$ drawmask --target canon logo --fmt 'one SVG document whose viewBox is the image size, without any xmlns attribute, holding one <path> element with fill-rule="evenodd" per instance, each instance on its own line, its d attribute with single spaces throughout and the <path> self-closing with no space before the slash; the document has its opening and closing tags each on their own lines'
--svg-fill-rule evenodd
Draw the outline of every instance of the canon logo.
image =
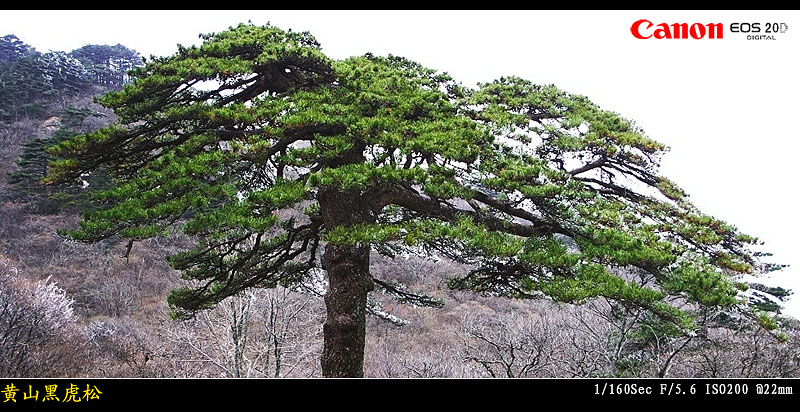
<svg viewBox="0 0 800 412">
<path fill-rule="evenodd" d="M 704 25 L 699 23 L 694 23 L 690 25 L 687 23 L 672 23 L 674 24 L 661 23 L 656 25 L 646 19 L 641 19 L 633 23 L 630 30 L 634 37 L 638 39 L 647 39 L 651 38 L 662 39 L 701 39 L 705 38 L 714 39 L 723 39 L 723 23 L 709 23 Z"/>
</svg>

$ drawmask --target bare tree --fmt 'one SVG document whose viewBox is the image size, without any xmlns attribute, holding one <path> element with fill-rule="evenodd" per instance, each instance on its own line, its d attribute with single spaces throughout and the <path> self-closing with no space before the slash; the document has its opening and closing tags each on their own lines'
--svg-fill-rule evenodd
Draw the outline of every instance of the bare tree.
<svg viewBox="0 0 800 412">
<path fill-rule="evenodd" d="M 317 356 L 321 353 L 321 332 L 322 318 L 320 298 L 314 294 L 294 292 L 284 287 L 260 291 L 258 311 L 254 314 L 260 336 L 255 342 L 254 351 L 257 355 L 253 361 L 253 366 L 260 376 L 282 377 L 293 376 L 314 376 L 318 374 Z"/>
<path fill-rule="evenodd" d="M 179 323 L 172 332 L 172 337 L 179 346 L 185 346 L 189 348 L 186 358 L 177 360 L 178 363 L 202 363 L 217 371 L 216 376 L 233 377 L 247 377 L 248 363 L 245 353 L 248 342 L 248 328 L 253 295 L 249 293 L 228 298 L 214 309 L 202 312 L 194 319 Z"/>
<path fill-rule="evenodd" d="M 490 377 L 530 377 L 541 376 L 549 365 L 554 351 L 553 343 L 556 332 L 554 325 L 540 316 L 518 318 L 511 314 L 502 314 L 490 319 L 483 317 L 462 319 L 464 359 L 479 364 Z"/>
<path fill-rule="evenodd" d="M 78 372 L 83 366 L 75 361 L 82 357 L 77 356 L 83 349 L 84 339 L 72 307 L 73 302 L 62 289 L 48 279 L 43 281 L 33 282 L 24 279 L 16 268 L 10 266 L 7 261 L 0 260 L 0 376 L 9 377 L 61 376 Z"/>
<path fill-rule="evenodd" d="M 562 366 L 574 376 L 600 376 L 633 377 L 651 376 L 666 377 L 678 354 L 688 348 L 690 343 L 696 340 L 697 335 L 676 333 L 678 329 L 648 316 L 647 312 L 639 308 L 630 308 L 602 298 L 581 307 L 575 307 L 571 314 L 576 327 L 570 339 L 570 355 L 565 357 Z M 701 326 L 706 322 L 701 317 Z M 587 368 L 587 359 L 592 366 Z"/>
<path fill-rule="evenodd" d="M 315 358 L 321 350 L 321 323 L 318 298 L 312 295 L 295 292 L 282 288 L 249 291 L 227 299 L 215 308 L 201 313 L 194 320 L 183 322 L 171 332 L 172 338 L 177 344 L 188 348 L 187 357 L 175 361 L 179 363 L 202 363 L 226 377 L 267 377 L 314 376 L 318 370 Z"/>
<path fill-rule="evenodd" d="M 800 377 L 800 331 L 796 321 L 787 320 L 784 326 L 789 338 L 786 342 L 777 342 L 774 336 L 762 329 L 750 328 L 735 329 L 715 328 L 708 331 L 707 339 L 701 344 L 687 350 L 684 356 L 676 362 L 676 368 L 680 369 L 680 374 L 685 376 L 704 377 Z"/>
</svg>

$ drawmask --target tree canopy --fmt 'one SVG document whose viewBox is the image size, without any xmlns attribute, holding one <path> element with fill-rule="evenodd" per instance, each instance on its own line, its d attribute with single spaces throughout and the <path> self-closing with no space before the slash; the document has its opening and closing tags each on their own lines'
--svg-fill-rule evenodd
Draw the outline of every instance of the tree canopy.
<svg viewBox="0 0 800 412">
<path fill-rule="evenodd" d="M 601 296 L 650 311 L 654 317 L 687 334 L 694 328 L 692 308 L 730 311 L 745 307 L 736 275 L 770 270 L 750 248 L 758 240 L 696 209 L 681 188 L 658 173 L 659 159 L 668 148 L 647 136 L 635 123 L 592 103 L 588 98 L 509 76 L 469 89 L 447 75 L 401 57 L 366 55 L 336 61 L 325 56 L 312 34 L 244 24 L 220 33 L 202 35 L 204 42 L 130 71 L 135 81 L 98 99 L 117 113 L 119 123 L 89 134 L 75 136 L 50 148 L 49 183 L 69 181 L 101 168 L 113 178 L 113 187 L 93 195 L 100 207 L 88 212 L 72 237 L 83 242 L 117 236 L 133 241 L 181 230 L 195 239 L 196 247 L 169 257 L 169 263 L 193 283 L 169 295 L 174 316 L 187 317 L 247 288 L 298 285 L 324 270 L 327 275 L 325 342 L 322 363 L 324 376 L 360 376 L 362 372 L 366 296 L 377 286 L 412 304 L 435 305 L 442 303 L 369 274 L 370 251 L 392 256 L 400 252 L 444 257 L 468 264 L 474 269 L 450 278 L 449 287 L 514 298 L 546 298 L 578 304 Z"/>
<path fill-rule="evenodd" d="M 118 89 L 127 81 L 127 71 L 136 66 L 141 65 L 142 59 L 138 53 L 121 45 L 111 46 L 88 45 L 70 52 L 55 51 L 40 53 L 13 35 L 0 37 L 0 121 L 28 117 L 42 117 L 46 111 L 44 106 L 60 97 L 69 98 L 81 95 L 90 95 L 98 92 L 98 88 L 103 90 Z"/>
<path fill-rule="evenodd" d="M 134 67 L 139 66 L 142 60 L 139 53 L 120 44 L 112 46 L 106 45 L 87 45 L 73 51 L 69 54 L 83 63 L 85 67 L 92 72 L 95 84 L 99 84 L 111 88 L 121 88 L 127 80 L 127 72 Z"/>
<path fill-rule="evenodd" d="M 0 63 L 12 63 L 23 57 L 31 54 L 35 52 L 33 48 L 25 43 L 16 36 L 12 34 L 11 34 L 0 37 Z"/>
<path fill-rule="evenodd" d="M 96 191 L 109 188 L 107 176 L 100 168 L 72 182 L 56 186 L 43 186 L 40 181 L 47 176 L 47 164 L 55 157 L 46 153 L 47 148 L 88 130 L 83 126 L 87 118 L 102 118 L 106 115 L 87 108 L 80 108 L 69 106 L 60 112 L 58 117 L 61 127 L 48 136 L 29 140 L 24 144 L 22 152 L 17 160 L 18 170 L 9 173 L 8 178 L 10 198 L 22 201 L 27 204 L 32 212 L 39 214 L 51 214 L 70 209 L 85 210 L 92 207 L 91 194 Z M 105 121 L 105 125 L 111 122 Z"/>
</svg>

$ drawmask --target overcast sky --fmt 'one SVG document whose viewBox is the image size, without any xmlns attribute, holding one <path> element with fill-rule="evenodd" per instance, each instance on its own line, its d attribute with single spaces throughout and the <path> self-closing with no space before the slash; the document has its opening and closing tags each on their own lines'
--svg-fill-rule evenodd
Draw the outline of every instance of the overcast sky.
<svg viewBox="0 0 800 412">
<path fill-rule="evenodd" d="M 40 51 L 57 50 L 69 51 L 87 44 L 123 44 L 145 55 L 167 55 L 176 52 L 176 45 L 199 44 L 198 34 L 221 31 L 240 22 L 271 23 L 281 28 L 313 32 L 330 58 L 343 58 L 368 52 L 400 55 L 445 72 L 467 85 L 491 81 L 501 76 L 516 75 L 541 84 L 554 84 L 568 92 L 585 95 L 600 106 L 636 121 L 649 136 L 672 147 L 662 161 L 662 174 L 682 186 L 701 210 L 722 219 L 763 240 L 776 261 L 794 266 L 763 282 L 794 288 L 800 296 L 800 261 L 797 256 L 797 235 L 800 225 L 796 212 L 798 136 L 797 125 L 800 91 L 800 12 L 792 11 L 420 11 L 0 11 L 0 35 L 14 34 Z M 724 23 L 724 39 L 638 40 L 630 32 L 631 23 L 643 18 L 657 23 Z M 757 23 L 764 33 L 767 23 L 785 23 L 788 29 L 771 40 L 747 40 L 746 34 L 730 32 L 730 23 Z M 800 297 L 791 301 L 786 311 L 800 318 Z"/>
</svg>

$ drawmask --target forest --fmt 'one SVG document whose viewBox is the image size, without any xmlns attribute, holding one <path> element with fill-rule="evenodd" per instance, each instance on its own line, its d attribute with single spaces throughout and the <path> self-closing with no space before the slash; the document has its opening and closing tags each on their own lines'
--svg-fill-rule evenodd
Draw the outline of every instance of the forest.
<svg viewBox="0 0 800 412">
<path fill-rule="evenodd" d="M 10 33 L 0 40 L 0 377 L 126 377 L 213 378 L 360 376 L 377 378 L 800 377 L 800 322 L 780 314 L 780 304 L 792 291 L 737 281 L 737 274 L 780 269 L 746 248 L 754 239 L 694 209 L 681 189 L 654 174 L 661 146 L 615 115 L 601 110 L 584 98 L 517 79 L 503 79 L 466 91 L 445 76 L 401 58 L 368 55 L 335 62 L 322 55 L 312 36 L 273 28 L 244 25 L 207 37 L 203 46 L 182 49 L 174 56 L 148 60 L 123 45 L 88 45 L 69 52 L 41 52 Z M 340 360 L 333 330 L 346 329 L 330 315 L 338 286 L 328 276 L 346 270 L 365 271 L 370 280 L 362 301 L 346 315 L 364 318 L 361 342 L 363 359 Z M 491 132 L 529 146 L 534 132 L 544 137 L 533 154 L 518 155 L 492 143 Z M 656 196 L 636 194 L 613 178 L 627 173 L 655 190 Z M 477 166 L 458 181 L 453 171 L 471 163 Z M 364 207 L 351 196 L 375 199 L 376 207 Z M 211 78 L 217 83 L 209 91 L 192 87 Z M 342 136 L 360 136 L 354 144 Z M 531 203 L 541 214 L 526 211 Z"/>
</svg>

